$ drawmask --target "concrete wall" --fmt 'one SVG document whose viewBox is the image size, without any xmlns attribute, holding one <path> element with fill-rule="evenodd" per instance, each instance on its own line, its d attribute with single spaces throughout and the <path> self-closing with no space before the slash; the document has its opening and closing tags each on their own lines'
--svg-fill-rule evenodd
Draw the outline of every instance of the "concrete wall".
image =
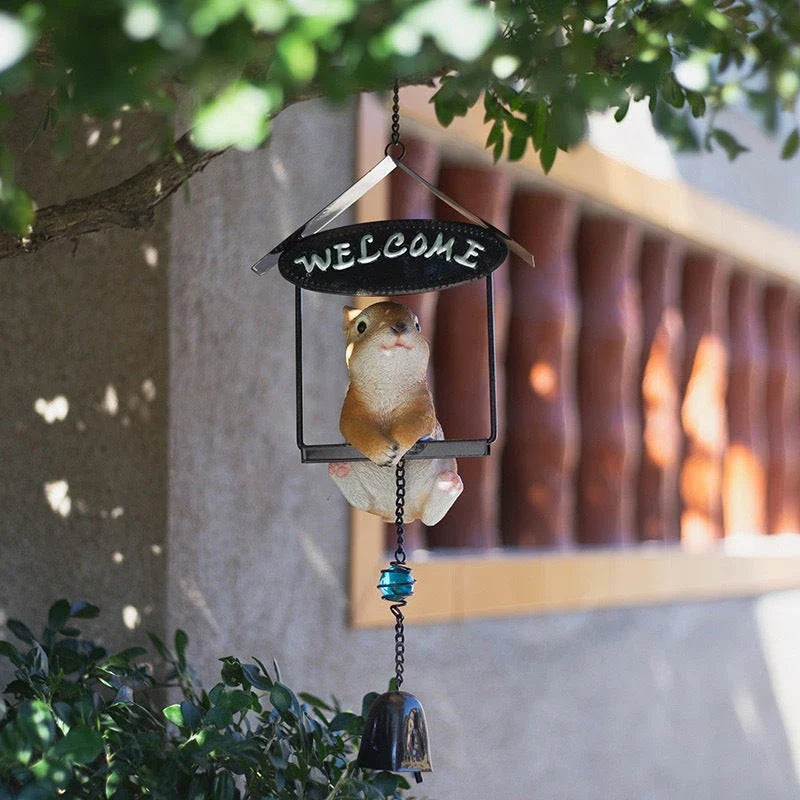
<svg viewBox="0 0 800 800">
<path fill-rule="evenodd" d="M 73 262 L 66 246 L 0 269 L 3 336 L 2 467 L 0 611 L 26 617 L 60 594 L 87 595 L 108 607 L 122 636 L 122 605 L 154 608 L 141 627 L 185 627 L 190 635 L 190 654 L 206 684 L 212 683 L 222 654 L 276 658 L 289 685 L 356 705 L 365 691 L 383 688 L 391 672 L 391 631 L 351 631 L 346 624 L 347 508 L 322 466 L 302 466 L 294 444 L 293 291 L 277 274 L 258 279 L 247 270 L 253 261 L 348 183 L 352 173 L 354 110 L 331 113 L 313 103 L 283 113 L 268 151 L 222 156 L 192 181 L 190 200 L 175 196 L 167 226 L 141 237 L 116 232 L 84 241 Z M 426 705 L 436 771 L 423 784 L 424 794 L 437 798 L 637 800 L 799 798 L 795 759 L 800 747 L 799 649 L 800 595 L 789 593 L 751 600 L 414 627 L 407 633 L 407 685 Z M 307 308 L 307 423 L 314 440 L 333 436 L 345 381 L 337 298 L 309 297 Z M 32 409 L 37 398 L 61 392 L 71 401 L 67 420 L 49 426 Z M 73 510 L 64 518 L 44 501 L 42 483 L 63 476 L 69 481 Z M 125 409 L 146 377 L 155 381 L 156 395 L 147 424 Z M 78 497 L 100 510 L 124 506 L 121 518 L 76 514 Z M 101 408 L 107 383 L 117 386 L 120 407 L 114 416 Z M 147 241 L 159 251 L 158 269 L 146 267 L 141 247 Z M 77 192 L 83 159 L 62 179 Z M 148 549 L 168 532 L 165 559 Z M 51 179 L 50 167 L 39 166 L 38 181 Z"/>
<path fill-rule="evenodd" d="M 143 636 L 144 628 L 160 631 L 164 622 L 167 491 L 167 225 L 169 209 L 163 208 L 154 227 L 146 232 L 112 231 L 54 245 L 35 255 L 0 262 L 0 618 L 16 617 L 39 622 L 53 600 L 63 596 L 100 602 L 111 625 L 110 644 Z M 144 159 L 137 145 L 154 130 L 152 121 L 131 115 L 99 128 L 90 123 L 75 126 L 73 155 L 61 162 L 49 157 L 53 138 L 44 132 L 33 138 L 45 107 L 40 98 L 30 97 L 18 105 L 11 132 L 19 162 L 19 178 L 42 206 L 100 190 L 127 177 Z M 111 148 L 109 140 L 119 132 L 123 143 Z"/>
</svg>

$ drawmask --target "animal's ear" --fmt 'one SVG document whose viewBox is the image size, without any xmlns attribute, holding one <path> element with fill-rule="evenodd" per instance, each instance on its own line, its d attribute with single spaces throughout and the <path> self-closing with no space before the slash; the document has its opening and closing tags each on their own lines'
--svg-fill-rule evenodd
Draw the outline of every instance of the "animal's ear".
<svg viewBox="0 0 800 800">
<path fill-rule="evenodd" d="M 346 336 L 347 334 L 349 326 L 355 318 L 359 316 L 362 310 L 348 306 L 343 306 L 343 331 Z"/>
</svg>

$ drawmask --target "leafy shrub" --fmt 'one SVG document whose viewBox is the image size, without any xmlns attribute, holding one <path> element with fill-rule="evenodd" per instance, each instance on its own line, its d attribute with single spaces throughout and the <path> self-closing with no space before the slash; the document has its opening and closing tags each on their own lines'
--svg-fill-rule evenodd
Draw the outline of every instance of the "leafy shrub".
<svg viewBox="0 0 800 800">
<path fill-rule="evenodd" d="M 20 621 L 10 620 L 7 625 L 22 647 L 0 640 L 0 657 L 10 661 L 15 674 L 0 700 L 0 799 L 70 798 L 224 800 L 242 798 L 264 800 L 367 800 L 404 797 L 409 783 L 395 774 L 360 770 L 352 759 L 374 693 L 365 696 L 361 714 L 342 711 L 337 701 L 328 704 L 309 693 L 296 694 L 281 681 L 277 664 L 271 672 L 259 661 L 244 663 L 233 657 L 222 658 L 221 681 L 207 692 L 200 688 L 186 659 L 187 635 L 180 630 L 175 634 L 173 651 L 154 635 L 149 636 L 165 668 L 163 681 L 157 681 L 150 666 L 141 661 L 148 651 L 136 646 L 112 655 L 81 635 L 74 621 L 98 616 L 100 610 L 88 603 L 59 600 L 51 607 L 41 638 Z M 168 692 L 180 693 L 180 701 L 161 708 L 154 701 Z"/>
</svg>

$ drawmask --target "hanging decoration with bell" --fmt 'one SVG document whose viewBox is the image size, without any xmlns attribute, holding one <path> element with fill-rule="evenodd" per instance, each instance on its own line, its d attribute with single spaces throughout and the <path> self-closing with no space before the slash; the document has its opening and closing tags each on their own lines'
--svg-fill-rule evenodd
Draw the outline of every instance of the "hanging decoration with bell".
<svg viewBox="0 0 800 800">
<path fill-rule="evenodd" d="M 411 694 L 400 691 L 403 681 L 405 645 L 404 616 L 402 611 L 413 592 L 414 581 L 411 570 L 405 563 L 404 536 L 405 462 L 402 458 L 397 464 L 395 472 L 396 496 L 396 516 L 395 520 L 397 544 L 393 559 L 388 568 L 382 570 L 378 586 L 382 598 L 390 602 L 390 609 L 395 618 L 395 674 L 393 690 L 382 694 L 374 700 L 368 712 L 357 761 L 358 765 L 365 768 L 401 772 L 413 772 L 417 783 L 422 781 L 421 773 L 432 771 L 424 711 L 418 700 Z"/>
<path fill-rule="evenodd" d="M 252 270 L 260 276 L 278 265 L 281 275 L 295 285 L 296 394 L 297 442 L 303 463 L 329 463 L 329 473 L 350 504 L 394 523 L 397 537 L 394 557 L 380 575 L 377 587 L 395 619 L 394 675 L 389 691 L 375 698 L 368 712 L 357 761 L 362 768 L 413 773 L 418 783 L 432 769 L 425 716 L 420 701 L 402 689 L 405 660 L 404 608 L 414 591 L 415 581 L 404 550 L 404 525 L 418 518 L 430 526 L 444 516 L 463 488 L 456 470 L 456 458 L 487 456 L 497 434 L 492 272 L 503 263 L 510 249 L 533 267 L 533 257 L 510 237 L 454 201 L 403 163 L 405 147 L 400 140 L 398 83 L 394 83 L 391 136 L 384 158 L 354 184 L 253 265 Z M 339 426 L 347 442 L 340 444 L 306 444 L 303 425 L 303 349 L 302 290 L 379 297 L 438 290 L 481 278 L 486 281 L 490 432 L 487 438 L 447 440 L 437 420 L 426 378 L 429 347 L 412 312 L 398 303 L 377 303 L 363 310 L 344 307 L 344 327 L 350 383 Z M 392 220 L 323 230 L 398 167 L 463 216 L 468 222 L 429 220 Z M 381 416 L 370 416 L 370 397 L 382 392 Z M 386 386 L 380 375 L 405 375 L 396 387 Z"/>
</svg>

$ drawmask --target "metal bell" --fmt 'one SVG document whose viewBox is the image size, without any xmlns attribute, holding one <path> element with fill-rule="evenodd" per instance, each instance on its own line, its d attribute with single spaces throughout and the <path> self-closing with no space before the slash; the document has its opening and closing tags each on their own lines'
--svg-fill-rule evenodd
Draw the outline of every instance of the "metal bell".
<svg viewBox="0 0 800 800">
<path fill-rule="evenodd" d="M 424 711 L 418 700 L 410 694 L 402 691 L 386 692 L 374 700 L 367 717 L 356 763 L 363 768 L 401 772 L 414 772 L 417 783 L 422 781 L 421 772 L 432 771 Z"/>
</svg>

